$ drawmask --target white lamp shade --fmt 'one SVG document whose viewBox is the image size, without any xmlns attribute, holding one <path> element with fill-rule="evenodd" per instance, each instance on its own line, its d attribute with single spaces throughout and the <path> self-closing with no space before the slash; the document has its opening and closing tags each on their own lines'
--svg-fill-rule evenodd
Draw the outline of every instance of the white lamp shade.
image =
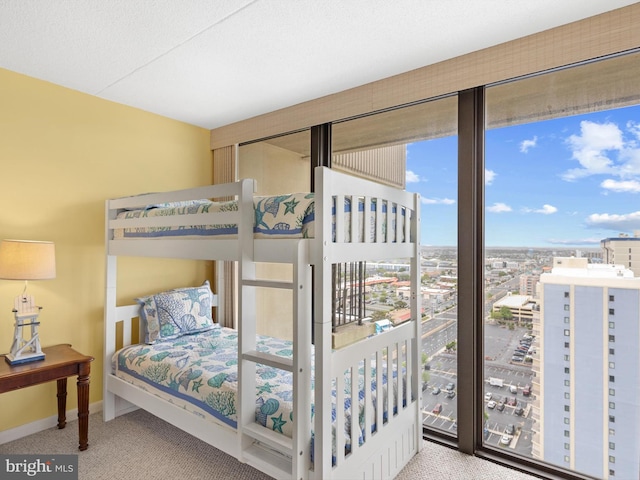
<svg viewBox="0 0 640 480">
<path fill-rule="evenodd" d="M 35 280 L 52 279 L 56 277 L 55 253 L 55 247 L 53 242 L 41 241 L 19 240 L 3 240 L 0 244 L 0 279 L 15 280 Z"/>
</svg>

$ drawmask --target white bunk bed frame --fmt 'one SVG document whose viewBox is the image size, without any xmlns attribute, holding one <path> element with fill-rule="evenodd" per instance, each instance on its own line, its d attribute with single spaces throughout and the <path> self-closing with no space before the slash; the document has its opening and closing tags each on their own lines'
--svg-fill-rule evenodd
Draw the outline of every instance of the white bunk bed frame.
<svg viewBox="0 0 640 480">
<path fill-rule="evenodd" d="M 115 199 L 106 201 L 106 283 L 103 416 L 105 421 L 140 407 L 246 463 L 276 478 L 308 479 L 353 478 L 393 478 L 420 449 L 422 441 L 420 370 L 420 249 L 419 236 L 420 200 L 418 195 L 358 178 L 318 166 L 315 172 L 315 237 L 308 239 L 253 239 L 253 196 L 255 181 L 249 180 L 165 193 Z M 131 344 L 131 324 L 139 319 L 139 305 L 116 306 L 117 257 L 121 255 L 239 261 L 238 418 L 236 429 L 215 420 L 207 421 L 114 376 L 111 365 L 117 343 Z M 331 264 L 335 263 L 398 258 L 411 258 L 411 320 L 391 330 L 338 350 L 332 351 Z M 332 458 L 331 388 L 337 384 L 337 406 L 343 403 L 344 372 L 350 368 L 352 384 L 356 384 L 358 365 L 364 359 L 375 358 L 378 366 L 391 357 L 405 360 L 395 380 L 389 372 L 387 383 L 397 382 L 397 411 L 393 413 L 393 394 L 386 395 L 388 416 L 384 422 L 382 408 L 376 408 L 375 432 L 371 433 L 372 415 L 365 415 L 365 439 L 362 445 L 352 440 L 350 453 L 338 447 L 334 466 Z M 255 287 L 287 288 L 293 290 L 293 361 L 284 362 L 280 358 L 255 351 Z M 256 362 L 291 371 L 293 375 L 293 414 L 296 421 L 292 439 L 273 433 L 255 423 L 255 368 Z M 337 211 L 335 221 L 335 242 L 332 237 L 332 196 L 342 206 L 345 197 L 362 198 L 367 209 L 373 200 L 399 206 L 395 215 L 405 214 L 411 221 L 396 221 L 396 233 L 383 238 L 382 215 L 376 214 L 375 225 L 364 215 L 364 232 L 376 229 L 376 241 L 344 241 L 345 218 Z M 239 207 L 237 212 L 214 213 L 116 220 L 119 209 L 163 202 L 236 196 Z M 114 240 L 113 229 L 126 227 L 193 225 L 238 224 L 238 236 L 222 239 L 142 239 Z M 291 263 L 294 271 L 292 282 L 263 281 L 255 278 L 255 262 Z M 311 401 L 310 358 L 315 347 L 315 418 L 312 426 L 309 412 Z M 345 413 L 337 407 L 336 446 L 344 445 Z M 365 408 L 371 408 L 371 362 L 365 361 Z M 377 368 L 376 398 L 383 399 L 382 368 Z M 310 456 L 312 429 L 315 435 L 313 465 Z M 353 402 L 352 418 L 358 419 L 358 402 Z M 352 231 L 356 229 L 357 215 L 351 215 Z M 118 323 L 122 325 L 121 340 L 115 335 Z M 311 344 L 313 327 L 316 347 Z M 312 284 L 315 294 L 312 303 Z"/>
</svg>

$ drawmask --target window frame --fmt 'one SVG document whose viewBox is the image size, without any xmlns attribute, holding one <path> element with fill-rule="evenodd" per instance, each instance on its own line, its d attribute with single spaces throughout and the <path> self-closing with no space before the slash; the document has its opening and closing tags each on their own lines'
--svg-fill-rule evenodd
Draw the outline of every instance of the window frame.
<svg viewBox="0 0 640 480">
<path fill-rule="evenodd" d="M 518 470 L 545 476 L 549 475 L 572 479 L 585 479 L 589 478 L 571 470 L 531 458 L 519 456 L 484 444 L 482 428 L 484 405 L 484 274 L 485 237 L 484 224 L 484 190 L 485 162 L 484 153 L 485 131 L 485 90 L 488 86 L 479 86 L 458 92 L 458 294 L 458 396 L 457 437 L 427 427 L 423 428 L 424 438 L 456 448 L 462 452 L 499 463 Z M 341 119 L 312 127 L 311 165 L 330 164 L 331 152 L 326 147 L 331 144 L 331 127 Z M 597 61 L 629 53 L 637 53 L 638 49 L 601 58 Z M 609 335 L 609 343 L 615 343 L 615 335 Z M 615 416 L 609 415 L 609 422 L 615 425 Z M 615 377 L 609 374 L 609 382 L 615 382 Z M 613 302 L 616 298 L 611 294 L 608 301 Z M 569 65 L 561 68 L 571 68 L 578 65 Z M 538 72 L 531 75 L 543 74 L 548 72 Z M 390 108 L 404 108 L 400 105 Z M 313 167 L 309 175 L 313 177 Z M 435 98 L 421 100 L 429 101 Z M 371 112 L 366 115 L 379 113 Z"/>
<path fill-rule="evenodd" d="M 483 313 L 484 303 L 483 278 L 485 226 L 484 217 L 484 183 L 485 161 L 484 153 L 485 131 L 485 91 L 489 84 L 459 92 L 458 103 L 458 193 L 458 333 L 459 337 L 458 370 L 458 449 L 463 452 L 503 463 L 523 471 L 534 471 L 571 478 L 588 478 L 578 472 L 533 459 L 506 454 L 483 443 L 482 430 L 484 371 L 484 322 Z M 425 438 L 439 438 L 435 433 L 425 428 Z M 609 343 L 615 343 L 615 336 L 609 335 Z M 564 298 L 571 299 L 570 292 L 565 292 Z M 605 61 L 616 54 L 595 61 Z M 568 65 L 562 68 L 572 68 L 580 65 Z M 637 53 L 637 49 L 622 54 Z M 570 312 L 570 305 L 566 305 L 565 310 Z M 615 422 L 615 416 L 610 416 L 610 421 Z M 615 297 L 610 296 L 609 300 L 614 301 Z"/>
</svg>

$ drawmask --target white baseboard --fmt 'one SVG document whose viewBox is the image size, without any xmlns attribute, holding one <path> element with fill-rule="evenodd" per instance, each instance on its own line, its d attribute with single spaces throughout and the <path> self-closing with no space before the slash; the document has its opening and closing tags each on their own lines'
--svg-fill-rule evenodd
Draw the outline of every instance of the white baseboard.
<svg viewBox="0 0 640 480">
<path fill-rule="evenodd" d="M 52 428 L 57 426 L 58 418 L 57 413 L 56 415 L 29 423 L 24 425 L 0 432 L 0 445 L 6 443 Z M 77 420 L 78 410 L 77 409 L 67 410 L 66 415 L 67 421 L 67 425 Z M 102 400 L 89 405 L 89 412 L 94 413 L 102 411 Z"/>
</svg>

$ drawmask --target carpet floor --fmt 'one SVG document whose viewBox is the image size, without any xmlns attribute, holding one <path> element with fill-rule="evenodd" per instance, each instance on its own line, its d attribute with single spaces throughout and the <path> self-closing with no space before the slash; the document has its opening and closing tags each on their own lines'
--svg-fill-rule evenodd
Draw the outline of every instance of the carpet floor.
<svg viewBox="0 0 640 480">
<path fill-rule="evenodd" d="M 102 412 L 91 414 L 89 424 L 89 448 L 83 452 L 77 451 L 78 441 L 77 421 L 69 422 L 64 430 L 59 430 L 55 427 L 14 441 L 0 445 L 0 454 L 78 454 L 78 480 L 156 480 L 160 478 L 183 478 L 191 480 L 270 479 L 267 475 L 211 447 L 205 443 L 144 411 L 138 410 L 106 423 L 102 421 Z M 423 479 L 452 480 L 529 480 L 535 477 L 429 442 L 425 442 L 422 451 L 405 467 L 395 480 L 418 480 Z"/>
</svg>

